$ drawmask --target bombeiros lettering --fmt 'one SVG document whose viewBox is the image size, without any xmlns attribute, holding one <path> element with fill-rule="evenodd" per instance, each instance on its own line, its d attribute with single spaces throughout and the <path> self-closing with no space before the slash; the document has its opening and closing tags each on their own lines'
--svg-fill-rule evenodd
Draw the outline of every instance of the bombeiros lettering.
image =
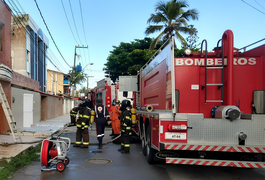
<svg viewBox="0 0 265 180">
<path fill-rule="evenodd" d="M 175 61 L 176 61 L 175 64 L 177 66 L 205 66 L 205 59 L 203 58 L 193 58 L 195 59 L 189 58 L 184 59 L 178 58 L 176 58 Z M 257 65 L 256 58 L 234 58 L 233 60 L 233 64 L 236 65 Z M 221 66 L 222 64 L 222 58 L 208 58 L 207 61 L 207 65 L 210 66 Z M 227 65 L 227 60 L 225 57 L 224 61 L 224 65 Z"/>
</svg>

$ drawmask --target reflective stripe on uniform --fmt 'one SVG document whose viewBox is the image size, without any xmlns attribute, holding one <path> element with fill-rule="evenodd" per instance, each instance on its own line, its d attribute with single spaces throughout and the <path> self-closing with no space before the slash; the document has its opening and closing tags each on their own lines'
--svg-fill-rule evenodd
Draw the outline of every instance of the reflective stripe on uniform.
<svg viewBox="0 0 265 180">
<path fill-rule="evenodd" d="M 131 119 L 131 117 L 129 116 L 124 117 L 127 119 Z"/>
<path fill-rule="evenodd" d="M 90 126 L 86 125 L 85 124 L 84 128 L 88 128 Z"/>
<path fill-rule="evenodd" d="M 76 141 L 75 144 L 81 144 L 81 141 Z"/>
<path fill-rule="evenodd" d="M 81 125 L 80 124 L 76 124 L 77 127 L 80 128 L 81 128 Z"/>
<path fill-rule="evenodd" d="M 89 145 L 89 142 L 83 142 L 83 145 Z"/>
<path fill-rule="evenodd" d="M 121 143 L 122 147 L 124 144 L 125 143 Z"/>
<path fill-rule="evenodd" d="M 87 115 L 83 115 L 83 118 L 89 118 L 91 117 Z"/>
<path fill-rule="evenodd" d="M 99 134 L 101 135 L 97 135 L 97 137 L 103 137 L 105 135 L 103 134 Z"/>
<path fill-rule="evenodd" d="M 130 147 L 130 144 L 124 144 L 124 147 Z"/>
<path fill-rule="evenodd" d="M 131 127 L 126 127 L 126 130 L 131 130 Z"/>
<path fill-rule="evenodd" d="M 127 126 L 124 122 L 123 126 Z"/>
</svg>

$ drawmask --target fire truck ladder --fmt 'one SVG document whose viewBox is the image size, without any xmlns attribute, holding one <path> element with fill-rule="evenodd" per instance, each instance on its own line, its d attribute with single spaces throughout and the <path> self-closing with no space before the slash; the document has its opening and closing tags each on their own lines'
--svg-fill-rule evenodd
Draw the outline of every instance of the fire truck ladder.
<svg viewBox="0 0 265 180">
<path fill-rule="evenodd" d="M 210 66 L 212 67 L 207 66 L 207 41 L 205 40 L 202 41 L 201 48 L 201 55 L 202 57 L 203 49 L 203 44 L 205 41 L 205 86 L 204 84 L 205 92 L 205 104 L 207 104 L 207 102 L 221 102 L 223 105 L 223 101 L 224 85 L 223 87 L 224 81 L 224 43 L 222 39 L 220 39 L 217 44 L 217 48 L 216 53 L 217 51 L 217 58 L 218 56 L 218 52 L 219 42 L 222 41 L 222 66 Z M 222 83 L 207 83 L 207 70 L 209 69 L 214 70 L 218 69 L 222 69 Z M 207 100 L 207 86 L 217 86 L 222 88 L 222 91 L 221 100 Z"/>
<path fill-rule="evenodd" d="M 22 140 L 19 132 L 16 127 L 16 123 L 12 114 L 12 112 L 9 105 L 7 100 L 3 89 L 1 83 L 0 84 L 0 102 L 2 106 L 4 112 L 10 128 L 14 141 L 15 142 L 17 142 L 17 140 L 15 136 L 14 132 L 16 132 L 18 136 L 18 140 L 19 139 L 21 143 L 22 141 Z"/>
</svg>

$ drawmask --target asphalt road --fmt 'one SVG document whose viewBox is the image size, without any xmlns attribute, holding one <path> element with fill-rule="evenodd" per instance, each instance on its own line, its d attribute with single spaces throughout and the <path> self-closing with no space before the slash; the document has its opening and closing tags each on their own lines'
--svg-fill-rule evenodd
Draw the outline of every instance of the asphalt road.
<svg viewBox="0 0 265 180">
<path fill-rule="evenodd" d="M 103 146 L 103 149 L 98 150 L 96 145 L 90 145 L 88 149 L 76 148 L 71 147 L 71 149 L 67 156 L 70 160 L 69 164 L 63 172 L 60 172 L 56 170 L 46 171 L 41 171 L 42 167 L 39 160 L 33 162 L 29 165 L 23 168 L 19 169 L 16 173 L 12 175 L 12 180 L 47 180 L 45 179 L 54 180 L 92 179 L 97 180 L 118 180 L 122 179 L 131 180 L 209 180 L 265 180 L 265 169 L 244 169 L 220 167 L 195 166 L 185 165 L 169 165 L 161 163 L 152 165 L 148 164 L 145 157 L 141 151 L 141 143 L 131 143 L 131 154 L 122 154 L 117 151 L 119 145 L 112 143 L 110 143 Z M 74 143 L 75 139 L 75 133 L 76 127 L 68 127 L 61 136 L 64 137 L 69 137 Z M 96 133 L 94 130 L 90 130 L 90 143 L 97 143 L 96 137 Z M 102 142 L 106 142 L 110 140 L 110 136 L 111 130 L 108 128 L 105 133 L 105 136 Z"/>
</svg>

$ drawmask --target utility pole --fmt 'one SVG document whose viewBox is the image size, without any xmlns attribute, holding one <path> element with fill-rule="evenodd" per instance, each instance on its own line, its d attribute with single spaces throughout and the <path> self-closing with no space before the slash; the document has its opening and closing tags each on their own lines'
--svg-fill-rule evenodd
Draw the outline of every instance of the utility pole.
<svg viewBox="0 0 265 180">
<path fill-rule="evenodd" d="M 76 58 L 77 53 L 76 55 L 76 49 L 79 48 L 88 48 L 88 46 L 84 47 L 85 46 L 75 46 L 75 51 L 74 60 L 73 73 L 72 71 L 73 75 L 72 90 L 72 100 L 74 100 L 74 90 L 75 82 L 74 84 L 75 78 L 75 72 L 76 66 L 75 68 Z"/>
<path fill-rule="evenodd" d="M 87 91 L 88 89 L 89 81 L 89 77 L 95 77 L 93 76 L 87 76 Z"/>
</svg>

